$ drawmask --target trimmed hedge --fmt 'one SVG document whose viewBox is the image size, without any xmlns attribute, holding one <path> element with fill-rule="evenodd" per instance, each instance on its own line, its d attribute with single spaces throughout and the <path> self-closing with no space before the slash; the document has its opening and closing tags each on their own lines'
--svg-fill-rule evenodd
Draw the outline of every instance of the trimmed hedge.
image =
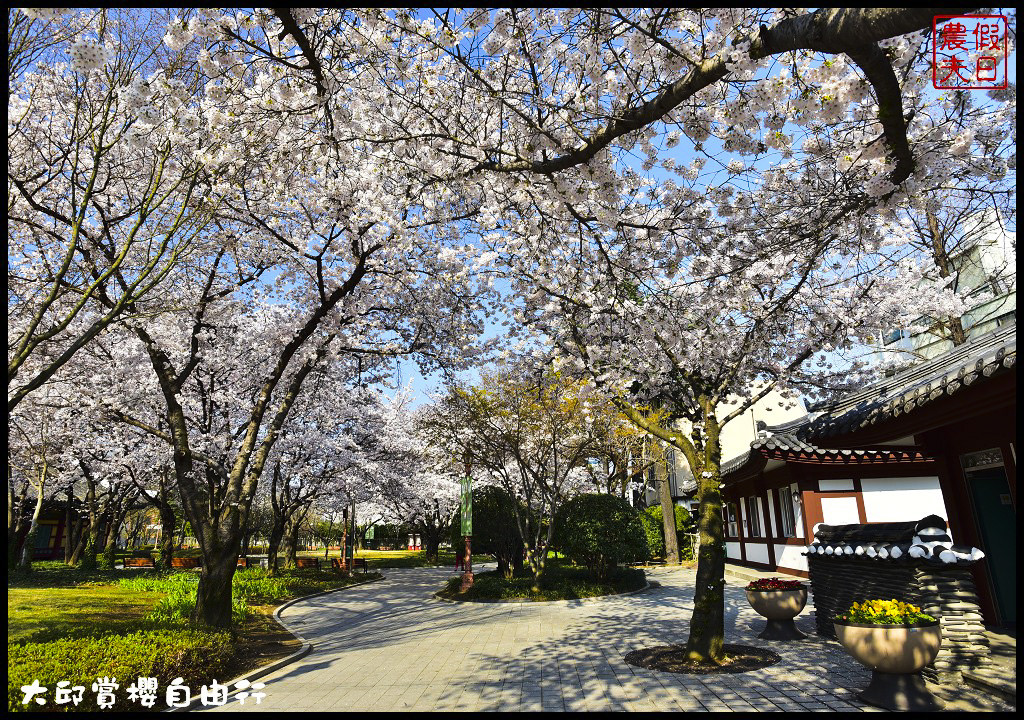
<svg viewBox="0 0 1024 720">
<path fill-rule="evenodd" d="M 664 543 L 664 535 L 659 512 L 659 518 L 655 519 L 648 511 L 641 511 L 640 516 L 644 529 L 648 550 L 648 559 L 652 560 L 660 558 L 664 555 L 665 550 Z"/>
<path fill-rule="evenodd" d="M 535 601 L 567 600 L 621 593 L 641 589 L 646 583 L 646 576 L 640 568 L 615 568 L 606 580 L 595 580 L 588 569 L 555 564 L 546 569 L 542 576 L 539 593 L 532 590 L 533 576 L 526 570 L 509 578 L 493 570 L 476 574 L 473 585 L 464 593 L 459 592 L 462 580 L 461 576 L 450 578 L 445 587 L 438 595 L 442 597 L 461 600 L 496 601 L 530 600 Z"/>
<path fill-rule="evenodd" d="M 114 693 L 117 699 L 114 710 L 144 710 L 128 698 L 128 687 L 142 677 L 158 677 L 158 698 L 153 710 L 167 709 L 164 694 L 168 684 L 180 676 L 196 696 L 202 686 L 215 679 L 222 683 L 230 679 L 224 675 L 233 652 L 231 633 L 177 629 L 142 631 L 126 635 L 109 634 L 100 636 L 53 640 L 43 643 L 12 644 L 8 646 L 8 711 L 57 711 L 61 710 L 98 711 L 92 685 L 99 677 L 115 678 L 120 687 Z M 83 702 L 76 707 L 71 703 L 59 705 L 54 704 L 54 693 L 57 682 L 65 681 L 86 687 Z M 34 679 L 49 690 L 43 694 L 46 704 L 21 704 L 25 694 L 19 688 L 32 685 Z"/>
</svg>

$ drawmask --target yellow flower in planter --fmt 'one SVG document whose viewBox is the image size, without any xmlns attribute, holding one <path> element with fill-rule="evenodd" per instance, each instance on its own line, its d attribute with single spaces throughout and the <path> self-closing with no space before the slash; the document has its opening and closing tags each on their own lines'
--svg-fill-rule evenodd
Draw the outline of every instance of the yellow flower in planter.
<svg viewBox="0 0 1024 720">
<path fill-rule="evenodd" d="M 930 621 L 934 619 L 923 613 L 919 607 L 896 599 L 888 600 L 875 599 L 862 602 L 854 602 L 848 611 L 837 616 L 837 620 L 852 623 L 894 625 L 915 624 Z"/>
</svg>

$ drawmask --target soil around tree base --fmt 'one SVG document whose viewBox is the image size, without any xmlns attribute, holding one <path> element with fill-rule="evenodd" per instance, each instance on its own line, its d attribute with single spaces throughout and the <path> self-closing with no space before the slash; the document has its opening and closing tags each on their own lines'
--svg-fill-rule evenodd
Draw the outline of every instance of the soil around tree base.
<svg viewBox="0 0 1024 720">
<path fill-rule="evenodd" d="M 624 660 L 629 664 L 647 669 L 686 674 L 730 674 L 746 672 L 770 666 L 779 662 L 781 658 L 778 654 L 765 648 L 734 644 L 725 644 L 723 648 L 727 658 L 722 664 L 706 663 L 698 663 L 688 660 L 685 645 L 660 646 L 633 651 L 625 655 Z"/>
</svg>

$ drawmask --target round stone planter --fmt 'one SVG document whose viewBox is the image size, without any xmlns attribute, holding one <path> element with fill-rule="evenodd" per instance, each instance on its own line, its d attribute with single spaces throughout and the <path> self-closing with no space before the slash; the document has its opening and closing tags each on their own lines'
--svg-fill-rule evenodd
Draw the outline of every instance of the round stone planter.
<svg viewBox="0 0 1024 720">
<path fill-rule="evenodd" d="M 920 671 L 935 659 L 941 646 L 941 629 L 938 619 L 929 622 L 912 625 L 879 625 L 833 622 L 837 639 L 854 659 L 872 670 L 872 678 L 868 687 L 858 695 L 860 699 L 875 706 L 897 711 L 935 711 L 943 709 L 943 705 L 927 688 Z"/>
<path fill-rule="evenodd" d="M 776 590 L 746 590 L 747 601 L 755 611 L 767 619 L 767 626 L 757 637 L 768 640 L 798 640 L 807 637 L 797 629 L 793 619 L 805 608 L 807 597 L 807 590 L 804 586 L 796 589 Z"/>
</svg>

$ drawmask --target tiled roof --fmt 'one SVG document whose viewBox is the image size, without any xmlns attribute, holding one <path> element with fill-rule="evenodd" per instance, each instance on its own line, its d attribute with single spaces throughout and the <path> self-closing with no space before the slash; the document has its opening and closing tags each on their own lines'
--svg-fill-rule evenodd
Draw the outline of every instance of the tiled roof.
<svg viewBox="0 0 1024 720">
<path fill-rule="evenodd" d="M 815 440 L 855 431 L 910 412 L 944 396 L 952 395 L 966 387 L 1012 370 L 1016 360 L 1016 344 L 1015 325 L 1009 325 L 977 338 L 935 358 L 915 365 L 901 372 L 847 395 L 839 401 L 825 408 L 809 422 L 800 427 L 797 433 L 801 438 Z"/>
<path fill-rule="evenodd" d="M 723 464 L 721 470 L 723 477 L 756 459 L 776 459 L 791 462 L 802 462 L 818 464 L 862 464 L 888 462 L 923 462 L 932 460 L 918 448 L 910 447 L 887 446 L 859 449 L 834 449 L 819 447 L 800 439 L 797 435 L 790 433 L 784 433 L 759 438 L 752 442 L 749 451 Z"/>
</svg>

